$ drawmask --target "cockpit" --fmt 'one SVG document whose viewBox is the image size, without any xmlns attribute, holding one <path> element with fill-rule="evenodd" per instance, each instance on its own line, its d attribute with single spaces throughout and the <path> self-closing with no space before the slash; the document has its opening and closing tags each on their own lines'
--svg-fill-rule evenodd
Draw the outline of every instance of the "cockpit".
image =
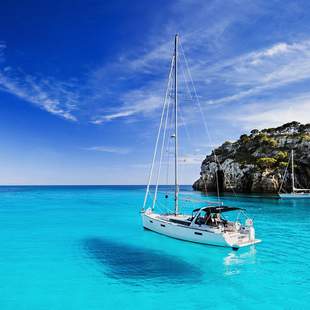
<svg viewBox="0 0 310 310">
<path fill-rule="evenodd" d="M 212 226 L 216 227 L 220 225 L 226 226 L 228 222 L 222 214 L 224 212 L 239 210 L 244 210 L 244 209 L 232 207 L 222 206 L 217 206 L 215 207 L 204 207 L 199 209 L 195 209 L 192 214 L 191 221 L 192 222 L 197 225 L 205 225 Z"/>
</svg>

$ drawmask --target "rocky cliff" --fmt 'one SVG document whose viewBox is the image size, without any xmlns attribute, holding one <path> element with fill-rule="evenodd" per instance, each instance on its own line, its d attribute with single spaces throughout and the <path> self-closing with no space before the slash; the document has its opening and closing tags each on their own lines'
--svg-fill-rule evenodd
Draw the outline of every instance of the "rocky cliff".
<svg viewBox="0 0 310 310">
<path fill-rule="evenodd" d="M 261 130 L 253 129 L 249 135 L 245 134 L 240 137 L 238 141 L 234 142 L 225 142 L 220 147 L 216 148 L 212 154 L 208 155 L 202 163 L 200 177 L 193 185 L 194 190 L 207 191 L 216 191 L 218 182 L 220 191 L 225 192 L 233 191 L 241 193 L 277 193 L 282 182 L 283 176 L 289 162 L 290 153 L 292 149 L 294 150 L 295 176 L 296 187 L 305 188 L 310 188 L 310 124 L 301 124 L 297 122 L 291 122 L 276 128 L 272 128 Z M 283 187 L 284 191 L 291 192 L 291 175 L 287 172 Z"/>
</svg>

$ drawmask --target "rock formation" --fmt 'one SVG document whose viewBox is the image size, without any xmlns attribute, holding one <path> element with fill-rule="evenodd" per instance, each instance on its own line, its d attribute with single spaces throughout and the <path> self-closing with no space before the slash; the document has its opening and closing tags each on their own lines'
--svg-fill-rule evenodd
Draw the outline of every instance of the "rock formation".
<svg viewBox="0 0 310 310">
<path fill-rule="evenodd" d="M 288 167 L 291 150 L 294 149 L 295 179 L 296 187 L 305 188 L 310 188 L 310 124 L 301 124 L 297 122 L 291 122 L 276 128 L 272 128 L 261 130 L 253 129 L 249 135 L 244 134 L 235 142 L 225 142 L 220 147 L 216 148 L 212 154 L 208 155 L 202 163 L 200 177 L 193 185 L 194 190 L 207 191 L 216 191 L 217 183 L 220 191 L 225 192 L 235 191 L 241 193 L 277 193 L 281 185 L 285 171 Z M 291 192 L 291 176 L 289 167 L 288 172 L 283 183 L 283 191 Z"/>
</svg>

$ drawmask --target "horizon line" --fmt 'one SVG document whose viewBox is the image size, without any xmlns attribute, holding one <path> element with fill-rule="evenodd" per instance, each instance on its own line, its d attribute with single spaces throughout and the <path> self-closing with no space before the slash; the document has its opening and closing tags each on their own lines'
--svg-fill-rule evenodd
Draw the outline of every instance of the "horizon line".
<svg viewBox="0 0 310 310">
<path fill-rule="evenodd" d="M 19 186 L 147 186 L 147 184 L 0 184 L 0 187 Z M 192 186 L 192 184 L 179 184 L 179 186 Z M 175 185 L 160 184 L 158 185 L 161 186 L 173 186 Z M 150 185 L 153 186 L 157 186 L 155 185 Z"/>
</svg>

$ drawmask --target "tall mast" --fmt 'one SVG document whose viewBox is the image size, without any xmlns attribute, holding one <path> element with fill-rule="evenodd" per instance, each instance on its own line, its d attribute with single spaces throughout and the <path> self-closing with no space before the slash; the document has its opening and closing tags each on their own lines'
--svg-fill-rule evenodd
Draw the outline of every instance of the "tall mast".
<svg viewBox="0 0 310 310">
<path fill-rule="evenodd" d="M 177 83 L 178 83 L 177 79 L 177 75 L 178 71 L 177 72 L 178 52 L 178 36 L 176 33 L 175 38 L 175 47 L 174 56 L 175 54 L 174 61 L 175 61 L 174 66 L 174 73 L 175 77 L 174 81 L 175 81 L 174 89 L 175 109 L 175 215 L 179 214 L 178 213 L 178 196 L 179 192 L 178 179 L 178 122 L 177 118 L 178 110 L 177 93 Z"/>
<path fill-rule="evenodd" d="M 295 184 L 294 169 L 294 152 L 292 148 L 292 155 L 291 153 L 292 159 L 292 168 L 291 166 L 292 172 L 292 190 L 294 193 L 295 188 Z"/>
</svg>

